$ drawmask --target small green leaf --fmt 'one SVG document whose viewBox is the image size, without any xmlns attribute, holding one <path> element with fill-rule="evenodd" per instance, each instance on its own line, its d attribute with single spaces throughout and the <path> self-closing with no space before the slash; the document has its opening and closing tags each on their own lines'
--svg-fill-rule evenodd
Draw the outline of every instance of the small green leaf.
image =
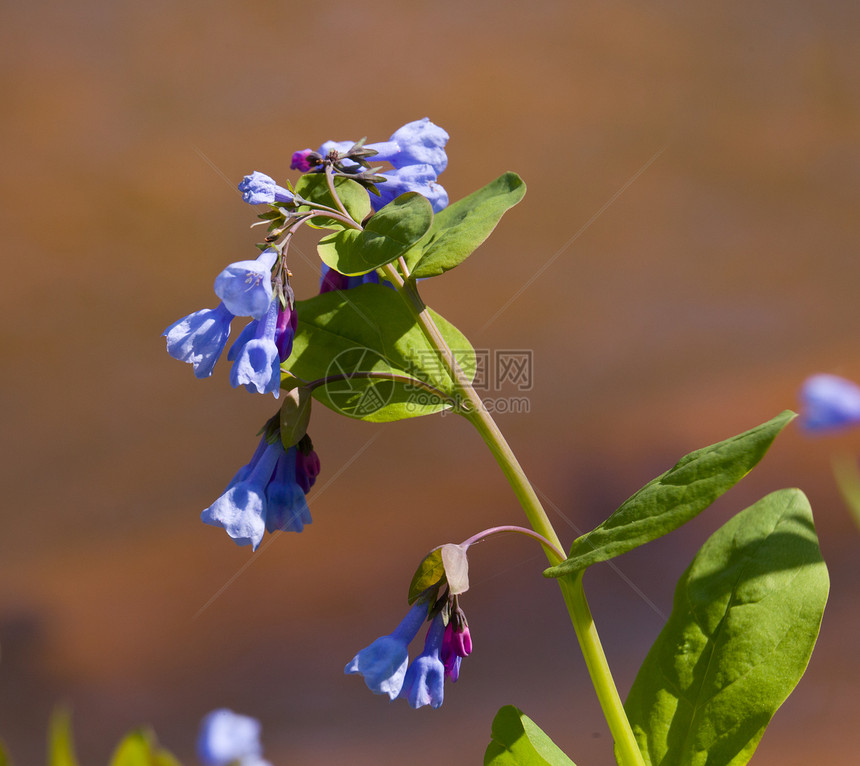
<svg viewBox="0 0 860 766">
<path fill-rule="evenodd" d="M 71 725 L 71 714 L 66 708 L 59 708 L 54 710 L 50 721 L 48 745 L 48 766 L 79 766 L 74 751 Z"/>
<path fill-rule="evenodd" d="M 788 409 L 775 418 L 746 432 L 688 454 L 670 470 L 651 481 L 626 501 L 605 521 L 592 531 L 574 541 L 567 559 L 559 565 L 548 569 L 543 574 L 548 577 L 558 577 L 579 572 L 596 563 L 608 560 L 667 534 L 692 519 L 746 475 L 762 458 L 778 434 L 796 415 Z"/>
<path fill-rule="evenodd" d="M 356 223 L 361 223 L 366 216 L 372 211 L 367 191 L 356 181 L 340 176 L 335 176 L 333 180 L 338 195 L 347 211 Z M 294 186 L 294 191 L 300 196 L 306 200 L 337 209 L 339 209 L 329 190 L 324 173 L 308 173 L 303 175 Z M 340 230 L 348 228 L 342 223 L 324 216 L 311 218 L 310 223 L 319 228 L 330 228 Z M 306 211 L 312 209 L 306 206 L 299 206 L 299 212 Z"/>
<path fill-rule="evenodd" d="M 147 730 L 138 730 L 129 733 L 120 743 L 115 750 L 109 766 L 181 766 L 179 762 L 172 754 L 158 746 L 155 736 Z"/>
<path fill-rule="evenodd" d="M 507 172 L 484 187 L 450 205 L 435 215 L 427 237 L 409 250 L 404 256 L 414 278 L 435 277 L 457 266 L 488 238 L 505 212 L 516 204 L 523 198 L 526 188 L 521 178 L 513 172 Z"/>
<path fill-rule="evenodd" d="M 492 739 L 484 755 L 484 766 L 576 766 L 535 723 L 517 708 L 509 704 L 500 709 L 493 720 L 491 733 Z"/>
<path fill-rule="evenodd" d="M 816 640 L 829 589 L 828 573 L 819 549 L 810 506 L 800 489 L 784 489 L 770 494 L 731 519 L 707 540 L 677 585 L 672 614 L 647 655 L 624 706 L 647 764 L 738 766 L 748 763 L 771 717 L 795 687 L 804 672 Z"/>
<path fill-rule="evenodd" d="M 284 449 L 288 449 L 298 443 L 306 433 L 310 417 L 312 397 L 309 389 L 298 385 L 284 393 L 284 398 L 280 410 L 280 436 Z"/>
<path fill-rule="evenodd" d="M 441 548 L 437 548 L 429 553 L 420 564 L 413 577 L 409 588 L 408 603 L 412 605 L 425 590 L 440 583 L 445 576 L 445 570 L 443 562 Z"/>
<path fill-rule="evenodd" d="M 440 550 L 445 574 L 451 596 L 459 595 L 466 592 L 469 588 L 468 569 L 467 550 L 463 546 L 449 543 L 442 546 Z"/>
<path fill-rule="evenodd" d="M 4 743 L 0 740 L 0 766 L 11 766 L 11 760 L 9 759 L 7 751 Z"/>
<path fill-rule="evenodd" d="M 307 383 L 326 380 L 313 388 L 313 397 L 335 411 L 351 417 L 374 422 L 384 422 L 434 413 L 450 408 L 459 396 L 458 388 L 435 351 L 421 331 L 407 305 L 396 291 L 378 284 L 366 284 L 348 290 L 327 292 L 297 303 L 298 325 L 292 353 L 286 364 L 289 373 Z M 467 339 L 447 321 L 431 311 L 434 320 L 465 374 L 471 379 L 476 369 L 475 353 Z"/>
<path fill-rule="evenodd" d="M 433 212 L 430 201 L 414 191 L 399 196 L 370 218 L 363 230 L 347 229 L 327 236 L 320 240 L 317 250 L 324 263 L 343 274 L 353 276 L 365 274 L 395 260 L 421 240 L 431 227 Z"/>
</svg>

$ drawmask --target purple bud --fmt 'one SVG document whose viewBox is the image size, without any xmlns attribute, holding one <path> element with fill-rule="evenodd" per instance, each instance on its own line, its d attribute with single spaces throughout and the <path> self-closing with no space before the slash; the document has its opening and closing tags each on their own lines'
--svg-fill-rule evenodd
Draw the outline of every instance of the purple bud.
<svg viewBox="0 0 860 766">
<path fill-rule="evenodd" d="M 297 314 L 294 308 L 289 305 L 285 307 L 280 305 L 275 332 L 275 343 L 278 349 L 280 362 L 285 362 L 290 355 L 297 326 Z"/>
<path fill-rule="evenodd" d="M 290 168 L 304 173 L 309 172 L 317 162 L 312 162 L 312 159 L 316 159 L 316 153 L 309 149 L 293 152 Z"/>
</svg>

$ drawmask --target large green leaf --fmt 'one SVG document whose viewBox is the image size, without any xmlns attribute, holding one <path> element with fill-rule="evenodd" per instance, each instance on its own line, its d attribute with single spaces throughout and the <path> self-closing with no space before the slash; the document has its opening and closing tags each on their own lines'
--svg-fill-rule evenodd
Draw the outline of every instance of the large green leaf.
<svg viewBox="0 0 860 766">
<path fill-rule="evenodd" d="M 796 415 L 787 409 L 775 418 L 746 432 L 688 454 L 670 470 L 651 481 L 626 501 L 607 519 L 592 531 L 574 541 L 567 559 L 559 565 L 545 570 L 544 576 L 555 577 L 576 573 L 594 564 L 610 559 L 667 534 L 692 519 L 746 475 L 762 458 L 778 434 Z"/>
<path fill-rule="evenodd" d="M 513 172 L 507 172 L 489 184 L 473 193 L 453 203 L 435 215 L 428 236 L 407 252 L 404 256 L 414 278 L 423 278 L 439 275 L 455 267 L 464 260 L 481 244 L 487 239 L 505 212 L 516 204 L 523 198 L 526 188 L 521 178 Z"/>
<path fill-rule="evenodd" d="M 368 193 L 364 187 L 356 181 L 340 176 L 335 176 L 333 180 L 336 191 L 346 210 L 358 224 L 371 212 L 371 207 Z M 294 187 L 295 192 L 304 199 L 336 209 L 338 207 L 330 192 L 324 173 L 306 173 L 298 180 Z M 339 230 L 347 228 L 344 224 L 324 216 L 311 218 L 311 222 L 315 227 L 328 228 Z M 299 206 L 299 212 L 312 209 L 306 206 Z"/>
<path fill-rule="evenodd" d="M 179 761 L 167 751 L 159 747 L 153 734 L 144 730 L 130 732 L 120 743 L 115 750 L 109 766 L 180 766 Z"/>
<path fill-rule="evenodd" d="M 676 586 L 672 615 L 648 654 L 633 685 L 625 707 L 646 763 L 664 766 L 739 766 L 748 762 L 773 714 L 788 696 L 804 672 L 816 640 L 828 592 L 828 574 L 819 550 L 809 502 L 799 489 L 787 489 L 770 494 L 726 523 L 706 542 Z"/>
<path fill-rule="evenodd" d="M 381 422 L 429 414 L 450 408 L 458 396 L 457 387 L 436 352 L 426 339 L 405 302 L 397 292 L 383 285 L 367 284 L 344 291 L 328 292 L 297 303 L 298 325 L 292 353 L 284 367 L 300 380 L 308 383 L 326 378 L 328 382 L 313 389 L 314 397 L 333 410 L 358 419 Z M 475 353 L 468 341 L 453 325 L 431 311 L 434 320 L 465 374 L 471 379 L 475 372 Z"/>
<path fill-rule="evenodd" d="M 397 259 L 425 236 L 430 228 L 433 220 L 433 209 L 428 199 L 415 192 L 410 192 L 399 196 L 371 217 L 363 230 L 348 229 L 326 236 L 320 240 L 317 249 L 323 262 L 343 274 L 353 276 L 365 274 Z"/>
<path fill-rule="evenodd" d="M 533 721 L 511 704 L 500 708 L 493 721 L 491 733 L 493 738 L 484 754 L 484 766 L 576 766 Z"/>
<path fill-rule="evenodd" d="M 67 709 L 59 708 L 54 710 L 50 722 L 48 740 L 48 766 L 79 766 L 75 755 L 71 727 L 71 714 Z"/>
</svg>

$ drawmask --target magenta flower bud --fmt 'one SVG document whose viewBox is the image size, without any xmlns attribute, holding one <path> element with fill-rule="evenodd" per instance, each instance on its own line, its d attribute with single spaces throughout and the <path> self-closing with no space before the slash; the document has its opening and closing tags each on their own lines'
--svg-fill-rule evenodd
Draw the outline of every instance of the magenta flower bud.
<svg viewBox="0 0 860 766">
<path fill-rule="evenodd" d="M 294 308 L 290 306 L 280 306 L 277 318 L 274 340 L 278 351 L 280 361 L 283 362 L 287 360 L 291 353 L 297 324 L 297 314 Z"/>
<path fill-rule="evenodd" d="M 468 626 L 464 626 L 459 631 L 455 629 L 452 641 L 454 652 L 460 657 L 465 657 L 472 653 L 472 642 Z"/>
<path fill-rule="evenodd" d="M 296 481 L 306 495 L 315 482 L 321 468 L 320 460 L 316 452 L 312 450 L 306 455 L 298 449 L 296 460 Z"/>
<path fill-rule="evenodd" d="M 292 170 L 297 170 L 303 173 L 309 172 L 314 166 L 311 161 L 311 155 L 316 156 L 315 152 L 308 148 L 308 149 L 297 151 L 293 153 L 290 166 Z"/>
</svg>

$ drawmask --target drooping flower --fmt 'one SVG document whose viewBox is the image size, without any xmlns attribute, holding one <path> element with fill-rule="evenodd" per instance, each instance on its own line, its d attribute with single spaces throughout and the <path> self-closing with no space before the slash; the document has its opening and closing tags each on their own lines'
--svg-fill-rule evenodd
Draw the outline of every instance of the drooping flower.
<svg viewBox="0 0 860 766">
<path fill-rule="evenodd" d="M 301 454 L 295 446 L 279 455 L 273 474 L 266 489 L 267 510 L 266 515 L 266 528 L 268 532 L 281 531 L 302 532 L 304 525 L 313 522 L 305 496 L 313 482 L 308 483 L 306 477 L 299 478 Z M 314 453 L 318 472 L 320 462 Z"/>
<path fill-rule="evenodd" d="M 818 374 L 809 378 L 804 382 L 800 395 L 802 406 L 800 423 L 806 429 L 813 432 L 832 430 L 860 423 L 860 386 L 844 378 L 828 374 Z"/>
<path fill-rule="evenodd" d="M 167 337 L 167 351 L 173 358 L 192 364 L 195 376 L 200 379 L 211 376 L 215 364 L 223 351 L 230 333 L 230 326 L 234 316 L 221 302 L 216 309 L 205 309 L 194 312 L 171 324 L 162 334 Z"/>
<path fill-rule="evenodd" d="M 233 387 L 245 386 L 246 390 L 263 394 L 272 393 L 275 398 L 279 398 L 281 377 L 280 370 L 280 350 L 276 342 L 276 336 L 279 311 L 279 298 L 273 298 L 262 321 L 255 320 L 247 325 L 228 352 L 228 360 L 234 361 L 230 376 L 230 382 Z"/>
<path fill-rule="evenodd" d="M 276 202 L 291 203 L 294 199 L 293 194 L 286 189 L 280 186 L 270 176 L 255 170 L 252 174 L 245 176 L 238 186 L 246 203 L 254 205 L 263 204 L 272 204 Z"/>
<path fill-rule="evenodd" d="M 304 526 L 312 521 L 305 496 L 313 484 L 320 469 L 320 464 L 309 437 L 305 435 L 298 445 L 285 450 L 277 433 L 272 433 L 274 440 L 271 444 L 264 433 L 251 460 L 236 473 L 221 496 L 200 515 L 204 523 L 224 528 L 237 545 L 251 545 L 254 551 L 259 546 L 266 530 L 273 532 L 277 530 L 301 532 Z"/>
<path fill-rule="evenodd" d="M 257 719 L 239 714 L 225 708 L 209 712 L 202 720 L 197 742 L 197 754 L 202 766 L 271 766 L 262 757 L 262 746 L 260 742 L 261 725 Z"/>
<path fill-rule="evenodd" d="M 273 293 L 271 270 L 278 256 L 277 251 L 270 248 L 261 253 L 256 260 L 248 260 L 232 263 L 216 277 L 214 287 L 215 293 L 223 302 L 229 311 L 236 316 L 249 316 L 260 320 L 266 313 L 272 301 Z"/>
<path fill-rule="evenodd" d="M 387 694 L 392 701 L 401 693 L 407 672 L 408 660 L 408 646 L 418 633 L 427 616 L 428 603 L 420 598 L 412 607 L 400 624 L 391 634 L 379 638 L 358 653 L 345 667 L 345 674 L 362 674 L 368 688 L 375 694 Z"/>
<path fill-rule="evenodd" d="M 441 659 L 441 649 L 446 628 L 441 611 L 433 620 L 427 634 L 423 651 L 412 663 L 407 670 L 400 693 L 415 710 L 427 704 L 437 709 L 444 701 L 444 681 L 446 669 Z"/>
</svg>

